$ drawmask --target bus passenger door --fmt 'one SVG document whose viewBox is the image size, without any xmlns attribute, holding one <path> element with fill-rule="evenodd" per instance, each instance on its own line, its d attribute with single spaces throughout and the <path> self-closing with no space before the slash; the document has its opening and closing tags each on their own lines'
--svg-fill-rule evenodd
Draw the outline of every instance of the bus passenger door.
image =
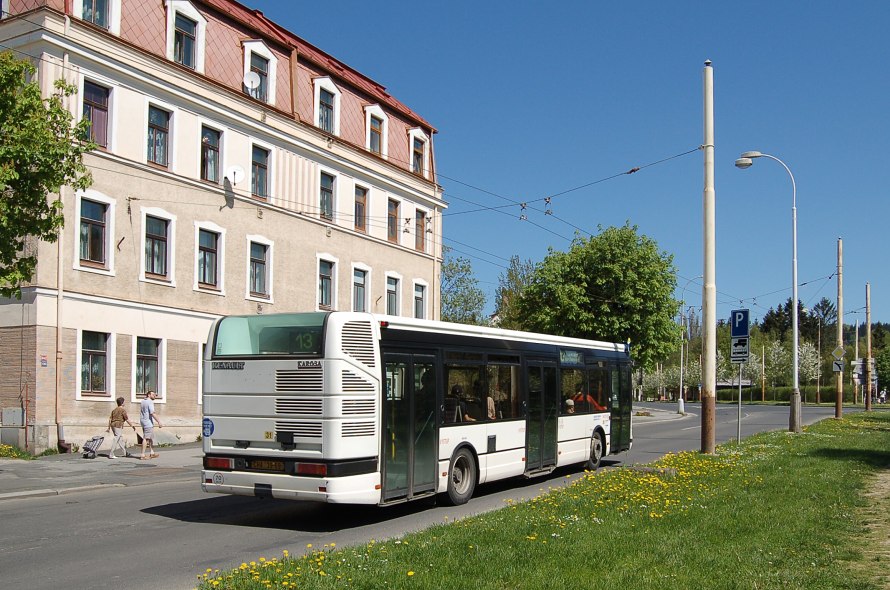
<svg viewBox="0 0 890 590">
<path fill-rule="evenodd" d="M 532 472 L 554 466 L 557 458 L 557 437 L 560 396 L 557 379 L 556 363 L 551 361 L 529 361 L 527 365 L 527 420 L 526 431 L 527 461 L 526 472 Z"/>
<path fill-rule="evenodd" d="M 631 437 L 632 387 L 630 369 L 626 366 L 612 367 L 611 374 L 611 419 L 610 452 L 614 454 L 630 449 Z"/>
<path fill-rule="evenodd" d="M 384 358 L 385 373 L 384 396 L 382 407 L 382 419 L 383 435 L 382 439 L 383 501 L 403 498 L 410 499 L 416 495 L 434 491 L 436 470 L 436 387 L 437 381 L 435 357 L 430 355 L 385 353 Z"/>
</svg>

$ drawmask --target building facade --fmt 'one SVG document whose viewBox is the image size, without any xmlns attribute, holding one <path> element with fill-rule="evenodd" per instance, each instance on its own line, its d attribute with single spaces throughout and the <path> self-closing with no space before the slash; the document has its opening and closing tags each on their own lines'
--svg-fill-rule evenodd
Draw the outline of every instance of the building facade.
<svg viewBox="0 0 890 590">
<path fill-rule="evenodd" d="M 20 300 L 0 300 L 0 395 L 5 439 L 13 432 L 21 445 L 38 452 L 62 442 L 78 444 L 103 431 L 116 397 L 124 397 L 132 419 L 146 390 L 154 388 L 163 425 L 160 442 L 196 440 L 201 422 L 201 356 L 211 321 L 220 315 L 322 310 L 356 310 L 438 319 L 442 190 L 436 183 L 433 144 L 435 129 L 381 86 L 253 10 L 230 0 L 1 0 L 0 42 L 37 66 L 37 81 L 47 95 L 60 78 L 78 87 L 67 105 L 77 118 L 87 117 L 97 149 L 84 157 L 94 181 L 85 192 L 62 188 L 66 224 L 57 243 L 36 243 L 38 270 Z"/>
</svg>

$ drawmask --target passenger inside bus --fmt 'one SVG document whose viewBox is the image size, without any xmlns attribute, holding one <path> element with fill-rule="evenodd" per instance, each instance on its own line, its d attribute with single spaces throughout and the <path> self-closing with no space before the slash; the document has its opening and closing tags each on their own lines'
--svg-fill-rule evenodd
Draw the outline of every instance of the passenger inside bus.
<svg viewBox="0 0 890 590">
<path fill-rule="evenodd" d="M 445 410 L 446 414 L 445 419 L 445 423 L 454 422 L 476 421 L 476 419 L 469 414 L 467 402 L 464 398 L 464 392 L 463 387 L 459 384 L 455 384 L 451 389 L 451 396 L 445 398 Z"/>
<path fill-rule="evenodd" d="M 573 414 L 575 411 L 575 405 L 573 400 L 571 399 L 566 399 L 565 402 L 565 409 L 567 414 Z"/>
</svg>

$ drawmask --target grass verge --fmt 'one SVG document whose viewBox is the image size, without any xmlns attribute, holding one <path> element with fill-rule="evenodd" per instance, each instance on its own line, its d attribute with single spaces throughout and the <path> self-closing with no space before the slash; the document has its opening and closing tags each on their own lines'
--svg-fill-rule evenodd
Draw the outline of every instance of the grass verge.
<svg viewBox="0 0 890 590">
<path fill-rule="evenodd" d="M 890 412 L 874 412 L 821 422 L 796 435 L 780 432 L 757 435 L 738 444 L 722 445 L 712 457 L 693 452 L 669 454 L 646 469 L 614 469 L 590 473 L 574 483 L 524 503 L 509 503 L 504 509 L 428 529 L 402 538 L 342 549 L 309 547 L 303 556 L 261 557 L 227 572 L 208 572 L 198 575 L 198 589 L 440 588 L 509 589 L 516 588 L 657 589 L 834 589 L 873 590 L 885 587 L 883 563 L 890 557 L 878 541 L 887 538 L 890 530 L 887 513 L 874 507 L 866 487 L 886 477 L 890 464 Z"/>
</svg>

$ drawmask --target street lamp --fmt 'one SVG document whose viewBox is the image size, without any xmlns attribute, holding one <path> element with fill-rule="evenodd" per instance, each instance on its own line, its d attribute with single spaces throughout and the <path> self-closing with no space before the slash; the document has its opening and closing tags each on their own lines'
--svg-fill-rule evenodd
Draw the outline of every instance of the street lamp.
<svg viewBox="0 0 890 590">
<path fill-rule="evenodd" d="M 801 432 L 801 399 L 799 385 L 799 351 L 798 347 L 799 335 L 797 261 L 797 226 L 796 203 L 796 184 L 792 173 L 788 166 L 780 159 L 774 156 L 756 151 L 748 151 L 741 154 L 740 158 L 735 161 L 735 166 L 741 169 L 746 169 L 752 166 L 754 159 L 762 157 L 774 160 L 783 166 L 791 179 L 792 187 L 792 330 L 793 334 L 792 389 L 790 405 L 789 431 L 797 433 Z"/>
</svg>

